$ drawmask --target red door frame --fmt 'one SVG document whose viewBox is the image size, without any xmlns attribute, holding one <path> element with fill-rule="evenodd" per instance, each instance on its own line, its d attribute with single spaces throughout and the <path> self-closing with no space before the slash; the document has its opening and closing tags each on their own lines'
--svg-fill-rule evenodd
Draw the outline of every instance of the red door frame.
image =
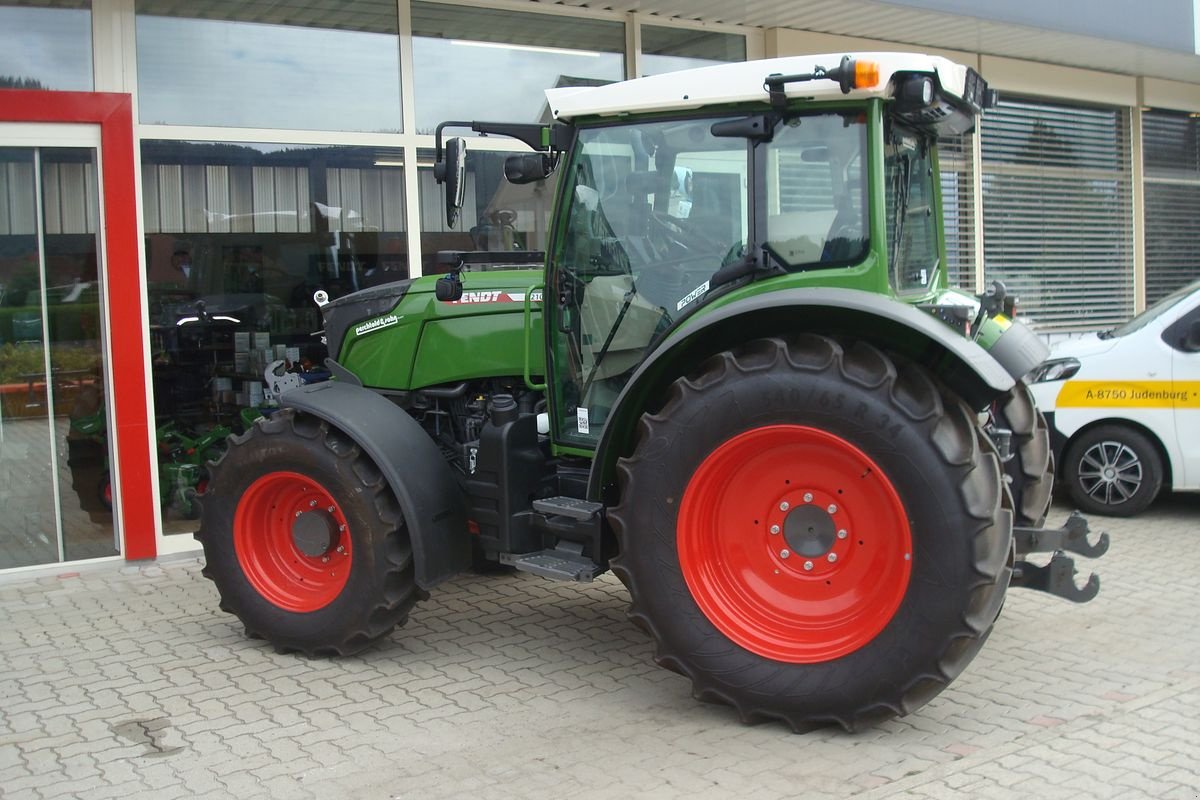
<svg viewBox="0 0 1200 800">
<path fill-rule="evenodd" d="M 145 311 L 143 307 L 137 229 L 132 100 L 129 94 L 14 90 L 0 89 L 0 121 L 32 123 L 83 123 L 100 125 L 105 241 L 104 261 L 108 292 L 109 347 L 107 352 L 112 380 L 110 403 L 117 430 L 112 442 L 119 467 L 120 521 L 126 559 L 144 559 L 156 556 L 156 526 L 151 465 L 144 338 Z"/>
</svg>

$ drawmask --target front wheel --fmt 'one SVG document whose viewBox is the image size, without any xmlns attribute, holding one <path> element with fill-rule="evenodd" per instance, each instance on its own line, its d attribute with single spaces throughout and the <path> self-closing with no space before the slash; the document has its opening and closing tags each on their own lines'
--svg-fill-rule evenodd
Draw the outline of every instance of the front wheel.
<svg viewBox="0 0 1200 800">
<path fill-rule="evenodd" d="M 1071 442 L 1064 455 L 1064 478 L 1073 502 L 1084 512 L 1110 516 L 1132 516 L 1146 509 L 1159 493 L 1163 482 L 1163 462 L 1158 449 L 1145 435 L 1131 428 L 1118 425 L 1101 425 L 1084 433 Z"/>
<path fill-rule="evenodd" d="M 849 728 L 913 710 L 931 699 L 963 669 L 986 639 L 1004 598 L 1010 574 L 1012 512 L 1005 508 L 999 460 L 964 405 L 939 391 L 922 369 L 896 363 L 866 344 L 843 347 L 826 337 L 805 336 L 760 340 L 711 358 L 692 376 L 676 381 L 661 412 L 642 416 L 640 439 L 631 457 L 618 463 L 621 499 L 609 515 L 621 549 L 612 568 L 631 590 L 631 616 L 657 638 L 657 662 L 690 677 L 696 697 L 732 704 L 744 721 L 777 718 L 797 730 L 832 721 Z"/>
<path fill-rule="evenodd" d="M 281 651 L 299 651 L 309 655 L 348 655 L 363 649 L 405 622 L 409 611 L 422 594 L 415 584 L 412 553 L 405 523 L 394 494 L 379 469 L 359 447 L 334 428 L 311 416 L 285 410 L 257 422 L 245 435 L 231 438 L 227 452 L 212 466 L 204 494 L 200 496 L 201 522 L 197 537 L 202 543 L 207 563 L 203 573 L 217 584 L 222 608 L 238 616 L 251 636 L 265 638 Z"/>
<path fill-rule="evenodd" d="M 1049 428 L 1042 412 L 1037 408 L 1031 391 L 1023 381 L 1019 381 L 1005 396 L 997 400 L 993 407 L 993 418 L 998 427 L 1011 431 L 1011 457 L 1004 465 L 1006 476 L 1014 503 L 1015 523 L 1019 526 L 1042 528 L 1050 507 L 1054 483 L 1054 462 L 1050 443 Z"/>
</svg>

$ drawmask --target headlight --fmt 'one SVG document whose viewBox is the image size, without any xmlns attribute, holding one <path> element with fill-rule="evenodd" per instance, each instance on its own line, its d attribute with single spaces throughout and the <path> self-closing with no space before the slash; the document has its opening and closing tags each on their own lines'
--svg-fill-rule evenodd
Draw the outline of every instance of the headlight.
<svg viewBox="0 0 1200 800">
<path fill-rule="evenodd" d="M 1028 375 L 1026 380 L 1029 384 L 1044 382 L 1057 381 L 1069 379 L 1079 371 L 1081 364 L 1077 358 L 1065 358 L 1049 359 L 1033 369 Z"/>
</svg>

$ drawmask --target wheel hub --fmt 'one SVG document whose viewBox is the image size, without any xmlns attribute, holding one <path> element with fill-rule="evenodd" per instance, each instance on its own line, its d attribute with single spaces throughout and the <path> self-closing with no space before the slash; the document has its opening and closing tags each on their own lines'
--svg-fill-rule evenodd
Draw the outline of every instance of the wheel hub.
<svg viewBox="0 0 1200 800">
<path fill-rule="evenodd" d="M 324 555 L 330 550 L 337 538 L 337 523 L 329 512 L 322 509 L 302 513 L 295 520 L 292 526 L 292 538 L 296 548 L 306 556 L 315 557 Z"/>
<path fill-rule="evenodd" d="M 1143 479 L 1142 466 L 1138 454 L 1119 441 L 1102 441 L 1089 448 L 1082 456 L 1078 471 L 1081 486 L 1087 494 L 1106 504 L 1112 505 L 1125 502 L 1139 490 Z"/>
<path fill-rule="evenodd" d="M 804 556 L 813 557 L 825 556 L 830 550 L 836 540 L 836 526 L 832 516 L 823 508 L 812 505 L 803 505 L 788 512 L 783 525 L 783 535 L 788 546 L 793 553 Z"/>
</svg>

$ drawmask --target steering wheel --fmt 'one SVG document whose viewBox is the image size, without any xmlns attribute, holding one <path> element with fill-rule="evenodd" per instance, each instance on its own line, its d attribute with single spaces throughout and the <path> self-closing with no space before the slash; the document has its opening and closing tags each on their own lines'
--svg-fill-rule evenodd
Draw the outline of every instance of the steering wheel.
<svg viewBox="0 0 1200 800">
<path fill-rule="evenodd" d="M 656 224 L 662 235 L 668 240 L 668 244 L 672 245 L 688 254 L 697 254 L 705 252 L 713 252 L 714 259 L 722 257 L 728 250 L 729 244 L 706 232 L 699 226 L 686 219 L 676 217 L 664 212 L 652 210 L 650 216 L 652 222 Z"/>
</svg>

